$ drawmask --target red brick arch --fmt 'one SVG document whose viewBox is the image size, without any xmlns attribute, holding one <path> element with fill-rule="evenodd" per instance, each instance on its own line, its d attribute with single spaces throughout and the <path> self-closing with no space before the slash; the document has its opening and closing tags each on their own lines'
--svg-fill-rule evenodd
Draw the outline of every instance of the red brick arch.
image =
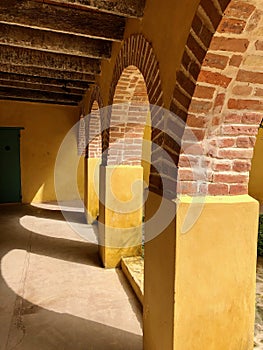
<svg viewBox="0 0 263 350">
<path fill-rule="evenodd" d="M 101 110 L 103 107 L 103 102 L 101 96 L 99 87 L 96 84 L 92 89 L 88 109 L 88 113 L 85 120 L 86 124 L 86 138 L 87 142 L 86 151 L 86 158 L 100 158 L 102 151 L 102 144 L 101 131 L 102 129 Z"/>
<path fill-rule="evenodd" d="M 117 97 L 114 102 L 114 97 L 116 97 L 116 91 L 117 85 L 124 71 L 129 67 L 136 67 L 140 72 L 143 78 L 146 87 L 147 95 L 147 102 L 150 103 L 150 107 L 152 126 L 159 118 L 159 106 L 163 106 L 163 95 L 159 70 L 159 64 L 151 44 L 142 34 L 134 34 L 124 41 L 116 60 L 110 91 L 108 104 L 111 105 L 115 102 L 120 102 Z M 109 144 L 109 129 L 106 138 L 104 134 L 103 148 L 104 152 L 108 148 Z M 111 115 L 108 115 L 108 126 L 110 126 L 111 119 Z"/>
<path fill-rule="evenodd" d="M 247 193 L 250 165 L 259 124 L 262 118 L 263 106 L 261 99 L 263 95 L 263 32 L 260 34 L 258 25 L 262 17 L 263 8 L 256 8 L 253 1 L 219 1 L 216 7 L 212 1 L 202 0 L 195 16 L 185 49 L 180 69 L 177 74 L 177 81 L 170 110 L 177 115 L 171 118 L 175 124 L 178 117 L 187 123 L 182 142 L 182 148 L 179 159 L 179 175 L 180 185 L 177 192 L 192 195 L 198 193 L 207 193 L 213 195 L 234 195 Z"/>
<path fill-rule="evenodd" d="M 128 165 L 141 165 L 142 157 L 144 132 L 148 114 L 150 111 L 146 85 L 143 77 L 139 69 L 134 66 L 129 66 L 123 71 L 116 87 L 111 111 L 109 139 L 109 147 L 107 163 L 109 165 L 125 164 Z"/>
</svg>

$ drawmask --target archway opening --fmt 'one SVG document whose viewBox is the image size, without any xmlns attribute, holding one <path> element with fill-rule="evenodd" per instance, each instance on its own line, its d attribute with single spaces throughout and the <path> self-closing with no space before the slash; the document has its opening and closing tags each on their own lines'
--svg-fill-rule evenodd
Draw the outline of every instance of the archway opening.
<svg viewBox="0 0 263 350">
<path fill-rule="evenodd" d="M 149 184 L 151 149 L 151 133 L 150 108 L 146 85 L 143 75 L 137 67 L 131 65 L 124 69 L 116 85 L 110 119 L 109 136 L 109 145 L 107 153 L 107 163 L 106 170 L 107 184 L 110 189 L 112 198 L 106 205 L 106 215 L 108 215 L 108 226 L 105 228 L 109 231 L 108 236 L 113 235 L 116 237 L 116 232 L 111 232 L 111 226 L 119 232 L 119 241 L 113 247 L 115 255 L 112 259 L 117 264 L 121 260 L 123 265 L 124 259 L 127 263 L 128 259 L 135 259 L 140 265 L 143 260 L 144 235 L 143 230 L 144 208 L 144 192 Z M 109 198 L 109 190 L 107 193 Z M 143 278 L 141 281 L 143 285 Z M 121 242 L 120 246 L 117 245 Z"/>
</svg>

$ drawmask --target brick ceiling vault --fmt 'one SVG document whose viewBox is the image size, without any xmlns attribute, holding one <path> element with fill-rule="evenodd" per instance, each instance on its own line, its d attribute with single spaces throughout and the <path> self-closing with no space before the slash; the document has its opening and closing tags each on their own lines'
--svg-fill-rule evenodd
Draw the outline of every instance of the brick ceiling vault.
<svg viewBox="0 0 263 350">
<path fill-rule="evenodd" d="M 95 82 L 96 75 L 100 73 L 101 60 L 111 58 L 111 47 L 113 42 L 122 40 L 124 32 L 126 18 L 142 18 L 145 1 L 137 0 L 116 1 L 96 0 L 1 0 L 0 8 L 0 99 L 4 99 L 70 105 L 77 105 L 81 100 L 86 89 Z"/>
</svg>

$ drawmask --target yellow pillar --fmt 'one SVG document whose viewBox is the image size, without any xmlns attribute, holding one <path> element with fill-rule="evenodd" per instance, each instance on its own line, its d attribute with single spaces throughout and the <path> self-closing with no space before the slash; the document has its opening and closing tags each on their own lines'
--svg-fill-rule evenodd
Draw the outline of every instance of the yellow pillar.
<svg viewBox="0 0 263 350">
<path fill-rule="evenodd" d="M 85 187 L 84 192 L 84 201 L 86 212 L 86 218 L 88 223 L 91 224 L 95 221 L 99 213 L 99 171 L 101 160 L 100 158 L 85 158 L 84 171 L 85 175 L 84 186 Z"/>
<path fill-rule="evenodd" d="M 162 349 L 171 350 L 201 350 L 205 349 L 214 350 L 253 350 L 255 306 L 256 257 L 258 218 L 258 202 L 247 195 L 228 197 L 206 197 L 204 201 L 195 199 L 195 204 L 191 204 L 193 199 L 189 197 L 181 197 L 177 209 L 176 219 L 154 239 L 145 244 L 145 284 L 144 307 L 144 350 L 158 350 Z M 146 204 L 146 220 L 154 214 L 160 200 L 159 196 L 150 193 L 150 197 Z M 169 204 L 173 211 L 173 202 Z"/>
<path fill-rule="evenodd" d="M 143 168 L 140 166 L 101 166 L 100 171 L 100 193 L 99 226 L 99 252 L 103 265 L 107 268 L 112 268 L 118 266 L 122 257 L 141 255 L 142 235 L 142 212 L 143 190 Z"/>
</svg>

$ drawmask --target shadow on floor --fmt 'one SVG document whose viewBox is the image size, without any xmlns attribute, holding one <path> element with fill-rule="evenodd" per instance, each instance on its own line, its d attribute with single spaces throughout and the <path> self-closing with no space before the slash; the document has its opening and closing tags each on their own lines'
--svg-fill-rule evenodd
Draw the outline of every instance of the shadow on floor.
<svg viewBox="0 0 263 350">
<path fill-rule="evenodd" d="M 0 350 L 50 350 L 54 349 L 75 350 L 142 350 L 142 336 L 131 332 L 94 321 L 71 315 L 67 313 L 60 313 L 48 310 L 24 299 L 9 288 L 1 273 L 0 280 Z M 97 245 L 77 240 L 53 237 L 49 237 L 29 231 L 21 226 L 20 219 L 26 215 L 41 218 L 64 221 L 62 214 L 57 211 L 36 208 L 28 205 L 10 205 L 6 206 L 0 205 L 0 260 L 13 250 L 21 250 L 30 253 L 75 263 L 97 267 L 100 266 L 97 251 Z M 120 272 L 117 273 L 128 299 L 130 294 L 129 287 Z M 83 213 L 76 213 L 76 222 L 83 223 Z M 102 312 L 106 314 L 110 311 L 106 307 Z M 131 309 L 135 305 L 131 302 Z"/>
</svg>

